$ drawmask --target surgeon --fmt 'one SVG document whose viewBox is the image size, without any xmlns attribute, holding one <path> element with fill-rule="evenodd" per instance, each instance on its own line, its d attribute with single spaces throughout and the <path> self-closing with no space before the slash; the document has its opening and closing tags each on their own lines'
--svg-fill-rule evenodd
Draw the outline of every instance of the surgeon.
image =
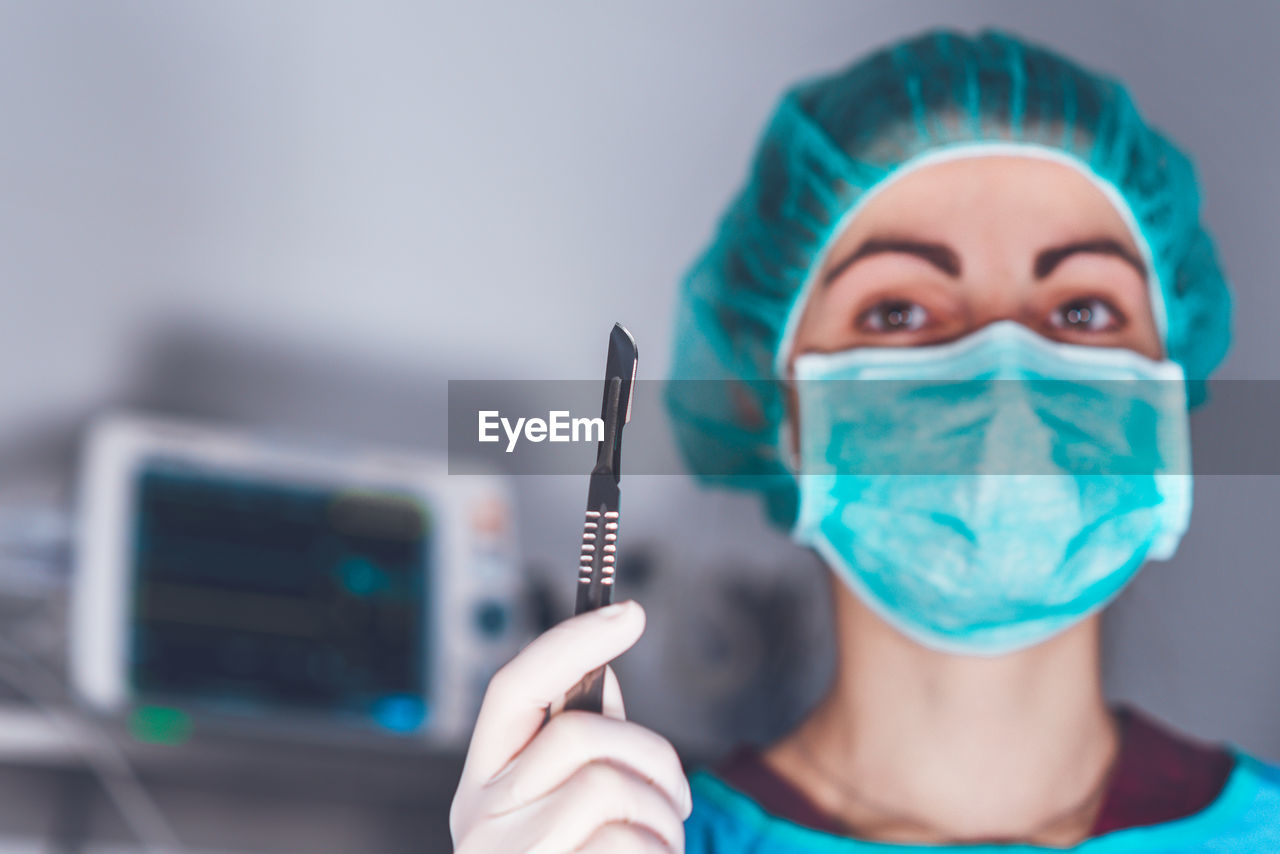
<svg viewBox="0 0 1280 854">
<path fill-rule="evenodd" d="M 1143 120 L 1121 85 L 1008 35 L 931 33 L 878 52 L 843 71 L 802 84 L 783 96 L 759 146 L 748 182 L 723 218 L 714 241 L 684 281 L 668 402 L 689 464 L 707 481 L 759 490 L 773 519 L 829 566 L 839 663 L 825 696 L 795 731 L 763 749 L 743 749 L 688 781 L 673 750 L 660 736 L 626 721 L 616 680 L 609 678 L 607 715 L 544 714 L 579 677 L 631 647 L 644 629 L 640 606 L 627 602 L 567 621 L 533 642 L 495 677 L 483 703 L 450 819 L 458 852 L 669 852 L 779 854 L 1077 850 L 1089 852 L 1280 852 L 1280 770 L 1235 749 L 1195 742 L 1133 709 L 1108 707 L 1100 680 L 1099 615 L 1147 561 L 1172 557 L 1189 521 L 1191 497 L 1187 416 L 1229 344 L 1230 298 L 1209 237 L 1199 219 L 1197 185 L 1188 159 Z"/>
</svg>

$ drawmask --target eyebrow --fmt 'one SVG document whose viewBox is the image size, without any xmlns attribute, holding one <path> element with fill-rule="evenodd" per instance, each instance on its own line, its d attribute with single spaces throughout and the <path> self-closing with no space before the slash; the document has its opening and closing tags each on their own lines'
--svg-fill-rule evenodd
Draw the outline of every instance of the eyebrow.
<svg viewBox="0 0 1280 854">
<path fill-rule="evenodd" d="M 824 278 L 824 284 L 829 284 L 857 262 L 868 257 L 881 254 L 906 254 L 920 258 L 951 277 L 959 277 L 961 269 L 960 260 L 955 250 L 944 244 L 892 238 L 870 238 L 864 242 L 851 254 L 833 266 Z"/>
<path fill-rule="evenodd" d="M 1145 282 L 1148 275 L 1146 266 L 1141 259 L 1117 241 L 1109 238 L 1096 238 L 1072 243 L 1042 251 L 1037 255 L 1033 268 L 1033 275 L 1038 280 L 1046 278 L 1067 258 L 1076 254 L 1096 254 L 1118 258 L 1132 267 Z"/>
<path fill-rule="evenodd" d="M 959 277 L 961 270 L 960 258 L 955 250 L 945 244 L 897 238 L 870 238 L 862 243 L 853 253 L 832 266 L 824 278 L 823 285 L 829 284 L 860 260 L 879 254 L 904 254 L 920 258 L 952 278 Z M 1034 279 L 1040 280 L 1047 278 L 1065 259 L 1078 254 L 1095 254 L 1114 257 L 1128 264 L 1145 280 L 1148 274 L 1145 263 L 1117 241 L 1110 238 L 1093 238 L 1043 250 L 1037 254 L 1033 266 Z"/>
</svg>

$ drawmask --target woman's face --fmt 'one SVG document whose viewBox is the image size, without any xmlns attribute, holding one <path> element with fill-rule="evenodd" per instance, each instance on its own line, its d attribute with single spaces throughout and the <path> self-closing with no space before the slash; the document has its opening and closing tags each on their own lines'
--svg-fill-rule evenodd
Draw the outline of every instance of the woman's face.
<svg viewBox="0 0 1280 854">
<path fill-rule="evenodd" d="M 953 160 L 923 167 L 893 183 L 868 202 L 834 244 L 802 316 L 791 354 L 840 351 L 856 347 L 915 346 L 947 342 L 998 320 L 1013 320 L 1050 339 L 1073 344 L 1130 349 L 1155 360 L 1163 356 L 1149 298 L 1146 271 L 1128 227 L 1105 195 L 1077 170 L 1057 162 L 1018 156 L 987 156 Z"/>
</svg>

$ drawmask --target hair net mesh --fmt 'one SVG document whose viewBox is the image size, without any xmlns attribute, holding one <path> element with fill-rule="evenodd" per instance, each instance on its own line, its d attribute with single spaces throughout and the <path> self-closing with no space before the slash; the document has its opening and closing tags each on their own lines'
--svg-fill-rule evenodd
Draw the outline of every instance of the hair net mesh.
<svg viewBox="0 0 1280 854">
<path fill-rule="evenodd" d="M 840 72 L 801 84 L 784 94 L 760 140 L 746 184 L 722 218 L 713 242 L 683 279 L 678 309 L 672 379 L 707 381 L 669 383 L 666 396 L 679 443 L 691 469 L 705 480 L 762 491 L 773 521 L 788 526 L 794 519 L 797 491 L 780 453 L 779 428 L 785 416 L 785 390 L 774 368 L 787 320 L 804 285 L 843 216 L 873 186 L 919 155 L 949 146 L 985 142 L 1021 143 L 1052 148 L 1070 156 L 1117 190 L 1150 247 L 1154 275 L 1164 302 L 1165 345 L 1170 358 L 1184 366 L 1193 401 L 1203 397 L 1202 382 L 1225 355 L 1229 340 L 1230 297 L 1210 239 L 1200 221 L 1197 184 L 1190 161 L 1141 117 L 1121 84 L 1085 70 L 1057 55 L 1004 34 L 987 32 L 972 38 L 938 31 L 884 49 Z"/>
</svg>

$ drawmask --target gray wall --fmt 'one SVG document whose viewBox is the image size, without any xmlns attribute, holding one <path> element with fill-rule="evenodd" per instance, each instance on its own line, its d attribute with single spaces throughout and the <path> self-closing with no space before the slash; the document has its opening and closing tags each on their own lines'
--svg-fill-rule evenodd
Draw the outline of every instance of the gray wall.
<svg viewBox="0 0 1280 854">
<path fill-rule="evenodd" d="M 1228 376 L 1273 379 L 1280 348 L 1275 223 L 1280 221 L 1280 130 L 1273 82 L 1280 77 L 1280 3 L 782 1 L 778 3 L 644 1 L 631 3 L 11 2 L 0 6 L 0 462 L 59 461 L 84 414 L 118 400 L 435 447 L 446 378 L 595 378 L 605 329 L 621 318 L 639 337 L 645 377 L 665 372 L 676 281 L 742 176 L 757 132 L 784 85 L 927 25 L 1000 26 L 1045 42 L 1128 81 L 1144 111 L 1195 155 L 1204 182 L 1206 215 L 1236 286 L 1240 309 Z M 1192 530 L 1175 562 L 1152 567 L 1112 610 L 1107 670 L 1110 690 L 1191 731 L 1280 757 L 1279 572 L 1275 569 L 1277 478 L 1200 478 Z M 727 737 L 713 702 L 690 688 L 707 674 L 673 672 L 672 655 L 719 604 L 720 577 L 798 578 L 796 608 L 812 607 L 822 591 L 820 574 L 765 529 L 750 501 L 704 495 L 680 478 L 628 481 L 629 536 L 648 547 L 659 570 L 645 593 L 655 631 L 626 664 L 634 713 L 692 749 L 715 751 Z M 522 481 L 527 546 L 533 571 L 556 580 L 573 546 L 582 479 Z M 797 671 L 795 697 L 812 695 L 823 674 L 822 636 L 803 641 L 817 656 Z M 752 645 L 751 623 L 730 612 L 712 642 Z M 794 708 L 736 722 L 745 734 L 775 730 Z M 723 651 L 743 668 L 770 655 Z M 779 621 L 756 589 L 760 622 Z"/>
</svg>

